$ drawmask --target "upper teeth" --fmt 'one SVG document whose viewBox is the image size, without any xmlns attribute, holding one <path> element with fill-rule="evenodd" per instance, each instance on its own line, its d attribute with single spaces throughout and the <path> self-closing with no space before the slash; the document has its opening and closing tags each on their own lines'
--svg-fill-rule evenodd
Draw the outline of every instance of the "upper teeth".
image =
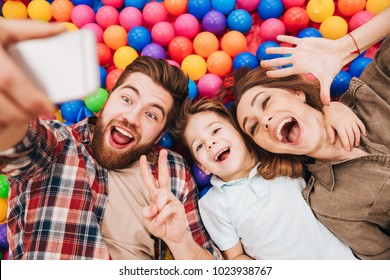
<svg viewBox="0 0 390 280">
<path fill-rule="evenodd" d="M 217 161 L 219 156 L 223 153 L 229 149 L 228 147 L 222 150 L 215 156 L 214 160 Z"/>
<path fill-rule="evenodd" d="M 116 130 L 122 134 L 130 138 L 133 138 L 133 136 L 123 129 L 118 127 L 115 127 Z"/>
<path fill-rule="evenodd" d="M 282 121 L 277 128 L 277 137 L 279 141 L 282 141 L 283 137 L 281 134 L 281 131 L 284 125 L 292 121 L 293 120 L 290 116 L 290 118 L 288 118 Z"/>
</svg>

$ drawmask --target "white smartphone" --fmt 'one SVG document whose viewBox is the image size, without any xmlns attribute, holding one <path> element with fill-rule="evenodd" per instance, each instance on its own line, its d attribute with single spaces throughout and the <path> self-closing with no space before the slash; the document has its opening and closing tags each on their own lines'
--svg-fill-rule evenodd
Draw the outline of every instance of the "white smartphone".
<svg viewBox="0 0 390 280">
<path fill-rule="evenodd" d="M 12 45 L 7 48 L 7 52 L 11 55 L 16 62 L 36 84 L 42 90 L 47 93 L 49 97 L 53 102 L 58 104 L 63 102 L 82 98 L 94 92 L 100 85 L 100 77 L 95 35 L 93 31 L 89 30 L 80 30 L 78 31 L 66 32 L 59 35 L 47 38 L 22 41 Z"/>
</svg>

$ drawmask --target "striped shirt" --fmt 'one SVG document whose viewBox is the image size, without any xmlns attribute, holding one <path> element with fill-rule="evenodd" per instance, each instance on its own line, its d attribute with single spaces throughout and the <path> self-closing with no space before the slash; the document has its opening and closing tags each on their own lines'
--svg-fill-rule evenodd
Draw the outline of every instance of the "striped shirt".
<svg viewBox="0 0 390 280">
<path fill-rule="evenodd" d="M 101 233 L 102 220 L 107 199 L 108 172 L 98 164 L 92 156 L 90 125 L 96 123 L 96 118 L 88 118 L 71 127 L 65 125 L 55 120 L 36 119 L 30 122 L 28 131 L 24 139 L 13 148 L 0 152 L 0 173 L 6 174 L 10 182 L 8 226 L 8 238 L 10 249 L 10 258 L 17 259 L 111 259 L 110 255 Z M 184 204 L 188 225 L 196 242 L 211 253 L 217 259 L 221 258 L 219 251 L 212 243 L 200 219 L 197 203 L 197 189 L 188 167 L 181 156 L 169 150 L 168 159 L 171 177 L 172 192 Z M 173 257 L 166 245 L 161 239 L 155 238 L 155 259 L 168 259 Z M 157 164 L 151 164 L 153 174 L 157 174 Z"/>
</svg>

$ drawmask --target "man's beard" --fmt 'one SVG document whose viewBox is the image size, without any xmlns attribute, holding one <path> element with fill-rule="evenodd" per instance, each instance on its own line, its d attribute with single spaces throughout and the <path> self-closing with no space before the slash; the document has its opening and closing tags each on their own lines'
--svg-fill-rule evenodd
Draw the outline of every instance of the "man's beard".
<svg viewBox="0 0 390 280">
<path fill-rule="evenodd" d="M 102 119 L 102 114 L 98 119 L 94 131 L 91 146 L 93 155 L 97 162 L 103 167 L 107 169 L 123 169 L 128 167 L 139 159 L 141 155 L 146 155 L 151 152 L 155 145 L 160 135 L 157 135 L 155 139 L 148 144 L 140 145 L 138 147 L 134 146 L 134 147 L 130 149 L 126 149 L 122 152 L 106 145 L 104 141 L 104 137 L 105 129 Z M 123 123 L 122 122 L 121 125 L 128 128 L 129 124 Z M 110 127 L 112 121 L 105 127 Z"/>
</svg>

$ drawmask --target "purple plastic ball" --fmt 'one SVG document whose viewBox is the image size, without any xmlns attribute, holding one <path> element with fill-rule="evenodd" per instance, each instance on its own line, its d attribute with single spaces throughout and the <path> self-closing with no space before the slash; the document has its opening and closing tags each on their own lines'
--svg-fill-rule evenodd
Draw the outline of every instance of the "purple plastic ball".
<svg viewBox="0 0 390 280">
<path fill-rule="evenodd" d="M 9 246 L 7 239 L 7 223 L 2 223 L 4 224 L 0 224 L 0 249 L 1 251 L 8 250 Z"/>
<path fill-rule="evenodd" d="M 204 31 L 208 31 L 218 36 L 224 33 L 226 28 L 226 17 L 221 12 L 214 10 L 212 10 L 205 15 L 202 20 L 202 27 Z"/>
<path fill-rule="evenodd" d="M 165 49 L 161 46 L 160 45 L 155 43 L 153 43 L 146 45 L 142 50 L 141 55 L 144 56 L 149 56 L 156 59 L 161 59 L 159 58 L 165 59 L 166 57 Z"/>
<path fill-rule="evenodd" d="M 202 187 L 210 184 L 210 180 L 212 175 L 211 174 L 209 175 L 205 174 L 197 165 L 198 164 L 193 164 L 192 168 L 192 172 L 195 180 L 198 185 Z"/>
</svg>

